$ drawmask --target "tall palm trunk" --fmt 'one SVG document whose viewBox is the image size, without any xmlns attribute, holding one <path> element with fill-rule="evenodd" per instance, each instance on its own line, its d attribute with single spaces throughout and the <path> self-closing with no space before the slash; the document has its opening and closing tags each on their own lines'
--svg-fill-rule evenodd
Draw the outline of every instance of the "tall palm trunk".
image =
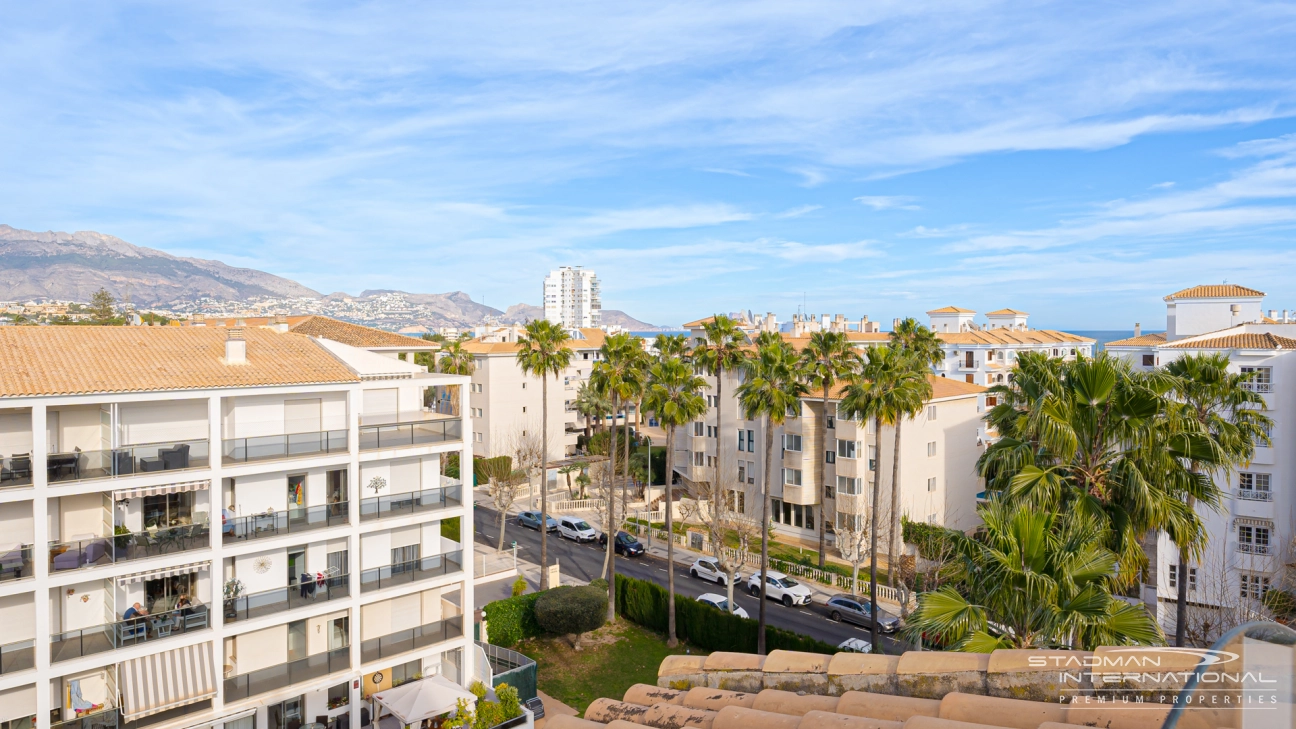
<svg viewBox="0 0 1296 729">
<path fill-rule="evenodd" d="M 623 414 L 624 453 L 623 464 L 623 478 L 621 486 L 622 518 L 626 518 L 629 515 L 627 509 L 628 505 L 627 496 L 631 479 L 630 474 L 630 460 L 631 452 L 629 430 L 629 401 L 625 405 L 625 410 Z"/>
<path fill-rule="evenodd" d="M 673 538 L 667 540 L 668 605 L 668 648 L 677 646 L 675 606 L 675 578 L 673 555 Z M 673 536 L 673 501 L 670 480 L 668 473 L 665 489 L 665 522 L 667 534 Z M 673 453 L 674 437 L 674 427 L 667 429 L 667 453 Z M 651 453 L 649 463 L 649 482 L 651 486 Z"/>
<path fill-rule="evenodd" d="M 617 433 L 614 420 L 611 430 L 609 446 L 610 469 L 607 496 L 607 519 L 604 530 L 607 537 L 604 573 L 608 583 L 608 608 L 607 619 L 609 623 L 615 621 L 615 541 L 616 531 L 614 522 L 615 502 L 616 463 Z M 613 398 L 613 412 L 615 413 L 619 400 L 614 393 Z"/>
<path fill-rule="evenodd" d="M 1187 545 L 1179 546 L 1177 573 L 1178 571 L 1175 640 L 1175 645 L 1180 647 L 1184 646 L 1186 639 L 1186 618 L 1188 578 L 1188 561 L 1189 557 Z M 1195 509 L 1195 497 L 1188 496 L 1187 505 L 1190 510 Z M 1196 473 L 1195 465 L 1192 470 Z M 1155 564 L 1151 569 L 1156 569 Z"/>
<path fill-rule="evenodd" d="M 712 475 L 712 499 L 713 508 L 718 508 L 722 494 L 722 490 L 720 472 L 723 468 L 723 463 L 721 459 L 723 450 L 720 445 L 724 437 L 722 428 L 723 396 L 723 368 L 717 366 L 716 382 L 717 436 L 716 471 Z"/>
<path fill-rule="evenodd" d="M 896 420 L 893 453 L 891 494 L 889 518 L 888 561 L 888 585 L 894 587 L 895 582 L 896 562 L 895 556 L 898 549 L 900 522 L 898 507 L 900 485 L 899 476 L 901 445 L 901 427 L 904 419 L 902 415 Z"/>
<path fill-rule="evenodd" d="M 540 589 L 545 590 L 549 589 L 547 550 L 547 467 L 547 373 L 542 373 L 542 428 L 540 488 L 541 492 L 540 521 L 540 560 L 541 564 Z"/>
<path fill-rule="evenodd" d="M 825 565 L 826 537 L 825 515 L 827 494 L 832 488 L 828 483 L 826 463 L 828 448 L 829 430 L 828 425 L 829 421 L 828 408 L 829 383 L 825 380 L 823 388 L 823 404 L 821 418 L 823 422 L 823 437 L 818 457 L 820 473 L 819 481 L 825 490 L 819 495 L 818 544 L 818 568 L 823 569 Z"/>
<path fill-rule="evenodd" d="M 878 634 L 877 572 L 878 520 L 878 511 L 880 491 L 880 464 L 882 423 L 880 416 L 874 418 L 875 430 L 875 457 L 873 467 L 873 485 L 871 491 L 870 538 L 870 586 L 869 590 L 870 602 L 870 641 L 876 654 L 882 652 Z"/>
<path fill-rule="evenodd" d="M 762 498 L 761 547 L 761 566 L 759 618 L 757 652 L 760 656 L 766 654 L 766 623 L 768 563 L 769 522 L 771 505 L 770 500 L 773 440 L 773 427 L 771 418 L 767 415 L 765 419 L 765 463 Z"/>
</svg>

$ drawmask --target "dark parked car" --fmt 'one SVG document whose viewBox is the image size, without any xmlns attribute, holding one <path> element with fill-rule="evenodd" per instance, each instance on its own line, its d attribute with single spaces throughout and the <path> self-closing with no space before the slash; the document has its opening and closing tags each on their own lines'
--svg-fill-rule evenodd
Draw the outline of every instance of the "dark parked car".
<svg viewBox="0 0 1296 729">
<path fill-rule="evenodd" d="M 619 531 L 617 535 L 614 550 L 616 554 L 631 557 L 638 556 L 642 556 L 646 551 L 642 543 L 639 542 L 636 537 L 624 531 Z M 599 542 L 601 546 L 606 546 L 607 542 L 607 537 L 606 533 L 600 533 Z"/>
<path fill-rule="evenodd" d="M 832 620 L 849 622 L 865 626 L 871 626 L 871 607 L 868 599 L 847 594 L 841 594 L 830 598 L 827 602 L 826 607 Z M 879 606 L 878 611 L 879 622 L 878 626 L 879 632 L 888 633 L 894 633 L 900 626 L 900 618 Z"/>
<path fill-rule="evenodd" d="M 517 525 L 537 530 L 538 532 L 540 525 L 540 512 L 536 511 L 521 511 L 517 517 Z M 558 527 L 557 521 L 550 516 L 546 516 L 547 527 L 546 531 L 551 532 L 557 531 Z"/>
</svg>

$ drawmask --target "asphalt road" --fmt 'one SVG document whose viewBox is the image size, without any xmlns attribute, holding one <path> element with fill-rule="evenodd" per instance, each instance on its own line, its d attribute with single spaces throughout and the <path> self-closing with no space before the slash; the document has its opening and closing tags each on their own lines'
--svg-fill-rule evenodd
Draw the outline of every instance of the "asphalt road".
<svg viewBox="0 0 1296 729">
<path fill-rule="evenodd" d="M 805 635 L 836 645 L 849 638 L 869 639 L 868 628 L 830 620 L 822 605 L 816 604 L 789 608 L 770 599 L 767 606 L 767 620 L 770 625 Z M 579 544 L 550 533 L 548 541 L 549 561 L 557 559 L 562 574 L 586 581 L 599 577 L 602 573 L 605 551 L 597 542 Z M 666 560 L 648 555 L 633 558 L 617 556 L 616 569 L 618 573 L 639 579 L 650 580 L 663 586 L 667 583 Z M 540 562 L 540 536 L 538 531 L 517 526 L 515 517 L 511 516 L 505 530 L 505 544 L 514 541 L 518 543 L 519 558 L 535 564 Z M 726 587 L 704 580 L 691 578 L 686 567 L 676 565 L 675 581 L 677 594 L 696 597 L 705 593 L 726 594 Z M 493 548 L 498 542 L 498 513 L 479 504 L 474 510 L 476 540 Z M 758 618 L 759 598 L 750 595 L 735 585 L 735 603 L 746 610 L 751 618 Z M 897 654 L 907 649 L 909 645 L 886 636 L 880 636 L 884 652 Z"/>
</svg>

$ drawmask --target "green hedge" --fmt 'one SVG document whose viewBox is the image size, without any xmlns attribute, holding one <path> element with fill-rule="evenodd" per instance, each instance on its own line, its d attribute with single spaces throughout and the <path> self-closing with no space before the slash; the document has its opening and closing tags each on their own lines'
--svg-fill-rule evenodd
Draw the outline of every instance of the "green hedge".
<svg viewBox="0 0 1296 729">
<path fill-rule="evenodd" d="M 921 522 L 910 521 L 907 517 L 902 517 L 902 538 L 905 543 L 914 544 L 917 548 L 920 555 L 926 559 L 939 559 L 943 557 L 948 558 L 955 554 L 957 541 L 963 537 L 963 533 L 940 526 Z"/>
<path fill-rule="evenodd" d="M 537 592 L 492 602 L 486 605 L 483 609 L 488 625 L 488 636 L 492 644 L 504 647 L 512 647 L 522 640 L 543 635 L 544 632 L 535 618 L 534 606 L 541 593 Z"/>
<path fill-rule="evenodd" d="M 757 621 L 723 612 L 677 593 L 675 602 L 677 636 L 700 648 L 711 651 L 756 652 L 759 626 Z M 662 633 L 667 631 L 667 613 L 668 593 L 666 589 L 654 583 L 616 575 L 618 615 L 643 626 Z M 766 650 L 780 649 L 829 654 L 838 652 L 834 646 L 815 639 L 766 625 Z"/>
</svg>

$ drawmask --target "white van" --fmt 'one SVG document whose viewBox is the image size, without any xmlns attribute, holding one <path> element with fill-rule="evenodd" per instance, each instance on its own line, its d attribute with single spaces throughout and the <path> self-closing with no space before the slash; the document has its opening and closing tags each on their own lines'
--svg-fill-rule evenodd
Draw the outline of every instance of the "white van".
<svg viewBox="0 0 1296 729">
<path fill-rule="evenodd" d="M 594 528 L 581 518 L 564 516 L 558 518 L 558 532 L 560 536 L 579 542 L 593 542 L 597 537 L 597 533 Z"/>
</svg>

